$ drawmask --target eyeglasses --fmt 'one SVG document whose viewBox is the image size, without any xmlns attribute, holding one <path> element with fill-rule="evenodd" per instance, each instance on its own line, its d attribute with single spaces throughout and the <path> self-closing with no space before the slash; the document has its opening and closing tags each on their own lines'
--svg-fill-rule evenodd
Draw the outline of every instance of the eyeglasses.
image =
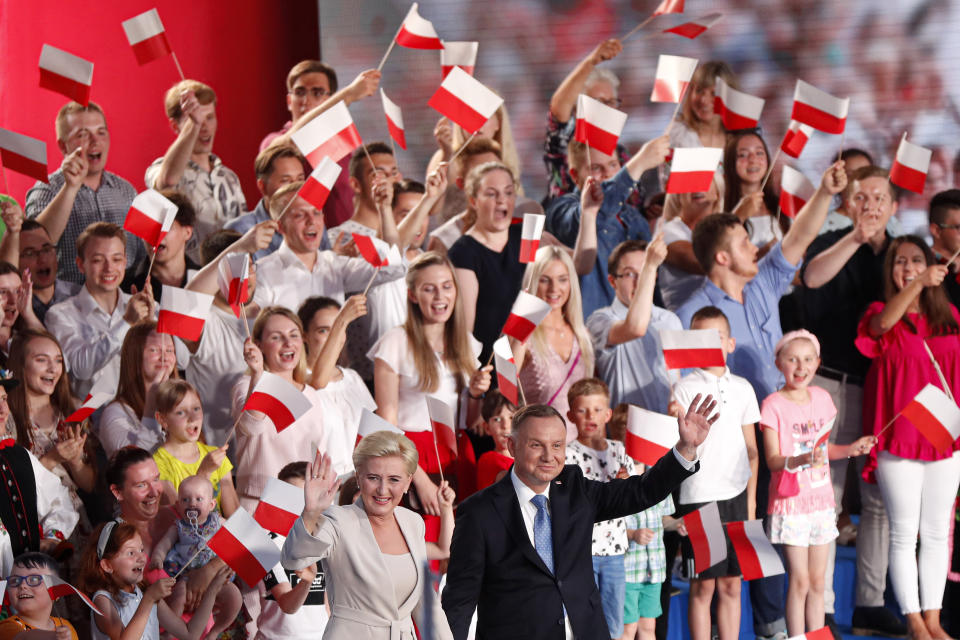
<svg viewBox="0 0 960 640">
<path fill-rule="evenodd" d="M 960 229 L 960 224 L 953 224 L 951 225 L 936 223 L 938 227 L 942 230 L 956 230 Z"/>
<path fill-rule="evenodd" d="M 22 576 L 12 575 L 7 578 L 7 590 L 14 589 L 20 586 L 21 583 L 26 582 L 27 585 L 31 587 L 37 587 L 44 584 L 44 575 L 33 574 L 32 575 Z"/>
<path fill-rule="evenodd" d="M 309 94 L 315 99 L 321 99 L 332 95 L 330 91 L 321 87 L 313 87 L 309 88 L 305 87 L 297 87 L 291 92 L 298 98 L 303 99 Z"/>
<path fill-rule="evenodd" d="M 52 245 L 44 245 L 37 249 L 30 249 L 20 252 L 20 259 L 34 260 L 41 256 L 49 256 L 55 254 L 56 250 L 56 247 Z"/>
<path fill-rule="evenodd" d="M 627 271 L 617 274 L 612 275 L 615 279 L 619 279 L 626 278 L 632 280 L 636 280 L 640 275 L 636 272 L 631 270 Z"/>
<path fill-rule="evenodd" d="M 619 108 L 622 104 L 622 100 L 618 97 L 614 98 L 606 99 L 598 99 L 598 101 L 605 105 L 609 107 L 615 108 Z"/>
</svg>

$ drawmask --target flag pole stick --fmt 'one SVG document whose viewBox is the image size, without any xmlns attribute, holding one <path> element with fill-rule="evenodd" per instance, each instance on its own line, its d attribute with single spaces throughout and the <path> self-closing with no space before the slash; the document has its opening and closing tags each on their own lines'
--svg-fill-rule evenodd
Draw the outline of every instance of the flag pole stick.
<svg viewBox="0 0 960 640">
<path fill-rule="evenodd" d="M 278 221 L 283 217 L 284 213 L 288 210 L 292 203 L 296 198 L 298 194 L 294 194 L 280 212 L 274 220 Z"/>
<path fill-rule="evenodd" d="M 250 331 L 249 324 L 246 312 L 244 303 L 240 303 L 241 317 L 246 333 L 247 338 L 252 340 L 252 336 Z"/>
<path fill-rule="evenodd" d="M 838 162 L 842 160 L 842 154 L 844 146 L 845 136 L 845 127 L 844 125 L 844 130 L 841 134 L 840 148 L 839 149 L 837 159 Z"/>
<path fill-rule="evenodd" d="M 437 455 L 438 468 L 439 470 L 441 483 L 444 482 L 444 478 L 439 453 L 437 441 L 436 427 L 432 427 L 431 429 L 433 433 L 433 441 L 436 455 Z"/>
<path fill-rule="evenodd" d="M 0 164 L 0 174 L 2 174 L 3 186 L 3 194 L 9 194 L 9 190 L 6 173 L 5 167 Z"/>
<path fill-rule="evenodd" d="M 182 81 L 186 79 L 183 71 L 175 52 L 171 50 L 171 55 L 180 77 Z"/>
<path fill-rule="evenodd" d="M 760 186 L 759 191 L 762 192 L 767 183 L 768 180 L 772 174 L 776 162 L 779 158 L 781 152 L 781 148 L 779 146 L 771 162 L 766 175 Z"/>
<path fill-rule="evenodd" d="M 187 569 L 192 561 L 197 558 L 206 546 L 206 539 L 203 542 L 199 544 L 196 552 L 191 557 L 172 578 L 175 580 Z"/>
<path fill-rule="evenodd" d="M 400 26 L 397 30 L 394 37 L 391 42 L 386 52 L 377 67 L 377 71 L 381 71 L 387 59 L 390 54 L 396 43 L 396 39 L 400 32 L 403 27 L 403 21 Z M 416 3 L 413 5 L 416 6 Z"/>
<path fill-rule="evenodd" d="M 448 166 L 453 163 L 453 161 L 463 150 L 473 139 L 476 135 L 476 132 L 473 132 L 468 138 L 457 150 L 450 159 L 446 161 Z"/>
<path fill-rule="evenodd" d="M 951 257 L 949 260 L 945 265 L 945 266 L 949 267 L 957 258 L 960 253 L 960 249 L 958 249 Z"/>
<path fill-rule="evenodd" d="M 521 406 L 525 406 L 527 404 L 520 379 L 519 372 L 518 370 L 517 375 L 517 385 L 519 397 L 520 403 L 521 401 Z"/>
<path fill-rule="evenodd" d="M 923 344 L 929 358 L 936 372 L 945 393 L 952 401 L 956 402 L 940 366 L 936 360 L 931 350 L 925 340 L 922 340 Z"/>
<path fill-rule="evenodd" d="M 622 37 L 620 39 L 621 43 L 625 42 L 628 39 L 641 29 L 652 21 L 657 15 L 651 15 L 630 31 Z"/>
<path fill-rule="evenodd" d="M 903 412 L 898 412 L 876 435 L 877 438 L 888 429 L 901 414 Z"/>
<path fill-rule="evenodd" d="M 381 267 L 379 265 L 374 272 L 373 275 L 368 282 L 364 290 L 362 296 L 366 296 L 376 277 L 380 272 Z"/>
<path fill-rule="evenodd" d="M 146 285 L 149 281 L 150 275 L 152 271 L 152 267 L 153 267 L 157 252 L 157 247 L 153 247 L 153 250 L 145 278 L 145 284 L 144 288 L 146 288 Z"/>
</svg>

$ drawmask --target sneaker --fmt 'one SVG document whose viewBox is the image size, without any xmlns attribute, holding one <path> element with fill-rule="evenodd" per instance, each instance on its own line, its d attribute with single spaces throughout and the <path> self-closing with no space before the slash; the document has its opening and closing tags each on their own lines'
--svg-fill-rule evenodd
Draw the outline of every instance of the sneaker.
<svg viewBox="0 0 960 640">
<path fill-rule="evenodd" d="M 890 610 L 885 607 L 855 607 L 852 618 L 852 634 L 863 636 L 881 636 L 893 638 L 904 638 L 907 634 L 906 625 Z"/>
<path fill-rule="evenodd" d="M 833 614 L 827 613 L 825 615 L 825 625 L 829 628 L 834 640 L 842 640 L 842 635 L 835 621 Z"/>
</svg>

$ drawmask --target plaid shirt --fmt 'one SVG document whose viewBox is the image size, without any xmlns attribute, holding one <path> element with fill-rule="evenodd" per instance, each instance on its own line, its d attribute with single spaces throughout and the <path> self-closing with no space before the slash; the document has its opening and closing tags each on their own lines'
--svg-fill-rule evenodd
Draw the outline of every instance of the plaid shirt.
<svg viewBox="0 0 960 640">
<path fill-rule="evenodd" d="M 661 583 L 665 581 L 667 564 L 663 538 L 663 516 L 673 514 L 675 509 L 672 497 L 668 495 L 665 499 L 656 505 L 640 513 L 626 516 L 624 521 L 628 530 L 639 529 L 652 529 L 655 534 L 654 540 L 646 545 L 641 545 L 631 540 L 623 561 L 627 583 Z"/>
<path fill-rule="evenodd" d="M 123 225 L 130 206 L 136 194 L 134 187 L 127 181 L 112 173 L 104 171 L 99 189 L 95 191 L 83 184 L 78 191 L 63 233 L 57 243 L 58 278 L 81 285 L 85 279 L 76 264 L 76 241 L 81 232 L 92 223 L 102 221 Z M 39 182 L 26 193 L 25 213 L 28 218 L 36 218 L 48 205 L 65 185 L 65 179 L 60 169 L 49 176 L 49 184 Z M 127 233 L 127 268 L 136 266 L 147 259 L 148 255 L 144 243 L 134 235 Z"/>
</svg>

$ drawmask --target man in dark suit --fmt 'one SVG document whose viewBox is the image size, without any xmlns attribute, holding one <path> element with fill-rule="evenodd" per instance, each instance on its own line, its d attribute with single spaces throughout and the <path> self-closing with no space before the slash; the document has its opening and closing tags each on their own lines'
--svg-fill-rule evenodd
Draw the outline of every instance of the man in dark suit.
<svg viewBox="0 0 960 640">
<path fill-rule="evenodd" d="M 515 460 L 510 473 L 495 484 L 464 501 L 459 507 L 442 603 L 455 640 L 466 640 L 473 611 L 478 610 L 476 640 L 520 638 L 527 640 L 610 640 L 593 574 L 591 555 L 591 536 L 594 523 L 639 512 L 661 501 L 698 467 L 696 447 L 703 442 L 717 416 L 709 417 L 716 404 L 709 395 L 701 404 L 697 396 L 686 415 L 678 418 L 680 440 L 676 447 L 643 475 L 605 483 L 586 480 L 577 466 L 564 466 L 566 427 L 559 413 L 547 405 L 530 405 L 520 410 L 514 417 L 509 449 Z"/>
</svg>

